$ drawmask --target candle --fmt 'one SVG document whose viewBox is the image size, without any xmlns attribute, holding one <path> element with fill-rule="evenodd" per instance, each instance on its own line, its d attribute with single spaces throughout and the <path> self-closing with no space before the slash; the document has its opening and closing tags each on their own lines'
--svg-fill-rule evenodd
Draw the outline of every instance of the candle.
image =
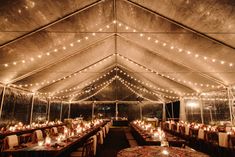
<svg viewBox="0 0 235 157">
<path fill-rule="evenodd" d="M 41 141 L 38 141 L 38 146 L 43 146 L 43 143 L 45 142 Z"/>
<path fill-rule="evenodd" d="M 51 139 L 48 135 L 45 139 L 45 144 L 46 146 L 50 146 L 51 144 Z"/>
</svg>

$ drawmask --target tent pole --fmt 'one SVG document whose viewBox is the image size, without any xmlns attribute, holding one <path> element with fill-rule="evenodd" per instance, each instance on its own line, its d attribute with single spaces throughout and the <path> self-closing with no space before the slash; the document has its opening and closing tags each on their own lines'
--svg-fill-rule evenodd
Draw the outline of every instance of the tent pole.
<svg viewBox="0 0 235 157">
<path fill-rule="evenodd" d="M 167 104 L 163 103 L 163 111 L 162 118 L 162 122 L 166 121 L 166 105 Z"/>
<path fill-rule="evenodd" d="M 200 107 L 201 119 L 202 124 L 204 124 L 203 110 L 203 105 L 201 96 L 199 96 L 199 103 Z"/>
<path fill-rule="evenodd" d="M 71 101 L 69 104 L 68 115 L 68 120 L 70 118 L 71 110 Z"/>
<path fill-rule="evenodd" d="M 171 103 L 172 113 L 172 117 L 174 120 L 174 107 L 172 106 L 174 106 L 172 101 Z"/>
<path fill-rule="evenodd" d="M 50 109 L 51 103 L 51 99 L 48 100 L 48 105 L 47 116 L 47 120 L 50 121 Z"/>
<path fill-rule="evenodd" d="M 182 97 L 180 97 L 180 120 L 185 121 L 186 121 L 186 116 L 185 105 L 184 98 Z"/>
<path fill-rule="evenodd" d="M 32 122 L 33 118 L 33 114 L 34 102 L 35 94 L 33 94 L 32 99 L 31 107 L 30 118 L 30 125 Z"/>
<path fill-rule="evenodd" d="M 139 103 L 140 113 L 140 119 L 143 120 L 142 105 L 143 104 Z"/>
<path fill-rule="evenodd" d="M 92 104 L 92 122 L 94 119 L 94 112 L 95 104 L 95 100 Z"/>
<path fill-rule="evenodd" d="M 4 98 L 5 94 L 6 86 L 4 86 L 1 99 L 0 110 L 0 118 L 1 120 L 3 106 Z"/>
<path fill-rule="evenodd" d="M 62 119 L 62 113 L 63 101 L 61 101 L 60 114 L 60 122 Z"/>
<path fill-rule="evenodd" d="M 118 102 L 116 100 L 116 105 L 115 109 L 116 113 L 116 120 L 118 117 Z"/>
<path fill-rule="evenodd" d="M 231 87 L 229 87 L 227 88 L 228 96 L 229 107 L 230 115 L 230 119 L 232 125 L 233 123 L 233 116 L 232 112 L 233 102 L 233 97 L 231 89 Z"/>
</svg>

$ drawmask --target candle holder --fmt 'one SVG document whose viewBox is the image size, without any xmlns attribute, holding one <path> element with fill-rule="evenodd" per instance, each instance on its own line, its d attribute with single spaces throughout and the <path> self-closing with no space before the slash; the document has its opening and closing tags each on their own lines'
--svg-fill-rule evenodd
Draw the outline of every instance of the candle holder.
<svg viewBox="0 0 235 157">
<path fill-rule="evenodd" d="M 38 146 L 43 146 L 44 142 L 45 141 L 38 141 Z"/>
</svg>

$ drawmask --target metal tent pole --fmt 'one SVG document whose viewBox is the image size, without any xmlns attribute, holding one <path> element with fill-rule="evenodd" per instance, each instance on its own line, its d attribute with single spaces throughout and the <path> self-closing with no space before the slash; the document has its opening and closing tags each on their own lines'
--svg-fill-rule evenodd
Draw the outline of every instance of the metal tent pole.
<svg viewBox="0 0 235 157">
<path fill-rule="evenodd" d="M 34 102 L 35 94 L 33 92 L 32 99 L 31 107 L 30 120 L 30 125 L 32 122 L 33 118 L 33 114 Z"/>
<path fill-rule="evenodd" d="M 140 112 L 140 119 L 143 120 L 143 116 L 142 107 L 141 101 L 139 104 Z"/>
<path fill-rule="evenodd" d="M 171 103 L 172 113 L 172 117 L 174 120 L 174 107 L 172 106 L 174 106 L 172 101 Z"/>
<path fill-rule="evenodd" d="M 61 101 L 60 116 L 60 122 L 62 119 L 62 113 L 63 107 L 62 109 L 63 105 L 63 101 Z"/>
<path fill-rule="evenodd" d="M 163 103 L 163 108 L 162 121 L 166 121 L 166 105 L 167 104 Z"/>
<path fill-rule="evenodd" d="M 71 110 L 71 101 L 69 104 L 68 115 L 68 120 L 70 118 Z"/>
<path fill-rule="evenodd" d="M 232 125 L 233 123 L 233 115 L 232 111 L 233 103 L 233 95 L 231 89 L 231 87 L 229 87 L 227 88 L 228 96 L 229 107 L 230 115 L 230 119 Z"/>
<path fill-rule="evenodd" d="M 48 105 L 47 116 L 47 120 L 50 121 L 50 111 L 51 103 L 51 99 L 48 100 Z"/>
<path fill-rule="evenodd" d="M 202 124 L 204 124 L 203 110 L 203 106 L 202 99 L 199 95 L 199 103 L 200 107 L 201 119 Z"/>
<path fill-rule="evenodd" d="M 3 106 L 4 98 L 5 94 L 6 86 L 4 86 L 1 99 L 0 110 L 0 118 L 1 120 Z"/>
<path fill-rule="evenodd" d="M 118 116 L 118 101 L 116 101 L 115 112 L 116 110 L 116 115 L 115 115 L 117 120 Z"/>
<path fill-rule="evenodd" d="M 94 112 L 95 104 L 95 100 L 92 104 L 92 122 L 94 119 Z"/>
</svg>

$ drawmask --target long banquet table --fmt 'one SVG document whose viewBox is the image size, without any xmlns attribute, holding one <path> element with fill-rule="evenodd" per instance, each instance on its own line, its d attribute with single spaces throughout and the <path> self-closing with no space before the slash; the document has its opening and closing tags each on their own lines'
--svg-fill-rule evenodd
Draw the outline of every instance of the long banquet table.
<svg viewBox="0 0 235 157">
<path fill-rule="evenodd" d="M 17 148 L 10 149 L 4 150 L 1 154 L 1 156 L 7 156 L 11 155 L 15 157 L 52 157 L 59 156 L 64 157 L 69 155 L 71 151 L 75 150 L 78 147 L 82 146 L 82 145 L 88 138 L 96 133 L 100 128 L 101 127 L 105 125 L 106 124 L 105 122 L 103 123 L 98 125 L 77 136 L 71 137 L 67 139 L 67 140 L 60 143 L 57 143 L 56 140 L 52 140 L 51 146 L 38 146 L 38 144 L 36 143 L 29 143 L 22 145 Z"/>
<path fill-rule="evenodd" d="M 145 131 L 141 129 L 136 125 L 134 123 L 130 123 L 131 128 L 134 135 L 138 141 L 141 145 L 160 145 L 161 143 L 161 141 L 157 139 L 152 138 L 148 133 L 148 132 Z M 174 146 L 181 147 L 185 145 L 186 143 L 187 142 L 183 139 L 179 137 L 173 135 L 169 133 L 165 132 L 166 139 L 169 144 L 169 146 Z"/>
<path fill-rule="evenodd" d="M 188 149 L 173 147 L 169 147 L 151 146 L 138 146 L 136 147 L 135 147 L 124 149 L 118 152 L 117 157 L 167 157 L 165 156 L 174 157 L 209 157 L 209 156 L 205 154 L 200 152 L 194 151 Z"/>
<path fill-rule="evenodd" d="M 52 125 L 42 127 L 38 127 L 22 130 L 10 131 L 0 132 L 0 139 L 6 138 L 5 137 L 10 135 L 14 135 L 14 134 L 18 136 L 23 134 L 30 133 L 34 132 L 34 131 L 39 129 L 42 130 L 49 129 L 53 127 L 58 127 L 66 125 L 63 123 L 62 124 L 58 124 Z"/>
</svg>

